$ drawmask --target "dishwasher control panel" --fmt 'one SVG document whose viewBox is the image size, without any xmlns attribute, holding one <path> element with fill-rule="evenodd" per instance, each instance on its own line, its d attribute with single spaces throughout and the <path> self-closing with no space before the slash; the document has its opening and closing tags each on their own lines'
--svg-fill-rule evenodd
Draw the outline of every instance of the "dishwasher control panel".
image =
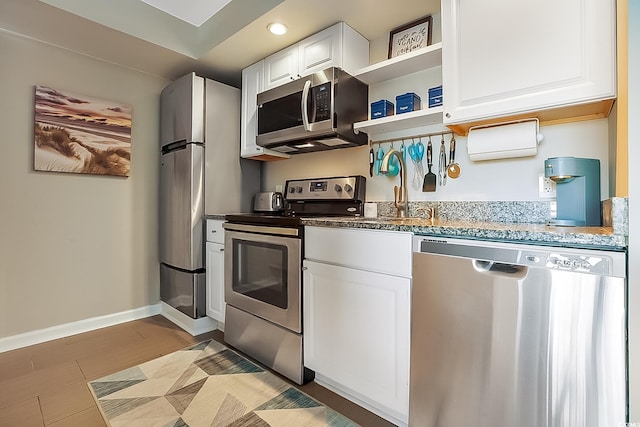
<svg viewBox="0 0 640 427">
<path fill-rule="evenodd" d="M 609 260 L 603 256 L 546 251 L 547 252 L 538 251 L 530 252 L 526 250 L 522 250 L 519 258 L 520 264 L 528 266 L 536 266 L 550 269 L 582 272 L 600 275 L 610 273 Z"/>
<path fill-rule="evenodd" d="M 554 268 L 575 271 L 587 272 L 595 274 L 604 274 L 608 273 L 608 263 L 604 258 L 593 256 L 571 255 L 565 255 L 557 253 L 551 253 L 548 257 L 546 267 L 549 268 Z"/>
</svg>

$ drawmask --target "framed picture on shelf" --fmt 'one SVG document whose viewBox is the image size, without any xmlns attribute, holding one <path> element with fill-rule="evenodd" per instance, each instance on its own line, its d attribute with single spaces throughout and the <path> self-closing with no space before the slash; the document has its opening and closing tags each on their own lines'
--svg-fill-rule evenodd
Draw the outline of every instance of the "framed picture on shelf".
<svg viewBox="0 0 640 427">
<path fill-rule="evenodd" d="M 431 45 L 432 35 L 432 15 L 426 16 L 404 25 L 390 31 L 388 58 L 390 59 L 410 52 L 423 47 Z"/>
</svg>

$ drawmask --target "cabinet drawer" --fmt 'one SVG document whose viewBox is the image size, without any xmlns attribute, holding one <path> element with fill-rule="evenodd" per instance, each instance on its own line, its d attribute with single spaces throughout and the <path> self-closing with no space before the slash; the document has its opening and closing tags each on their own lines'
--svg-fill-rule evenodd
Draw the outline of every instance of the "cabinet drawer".
<svg viewBox="0 0 640 427">
<path fill-rule="evenodd" d="M 411 249 L 412 233 L 390 231 L 319 227 L 307 226 L 305 230 L 305 259 L 349 267 L 369 271 L 395 275 L 405 277 L 411 277 L 412 258 Z"/>
<path fill-rule="evenodd" d="M 222 225 L 225 222 L 222 220 L 217 220 L 207 219 L 206 222 L 206 241 L 211 242 L 224 244 L 224 231 Z"/>
</svg>

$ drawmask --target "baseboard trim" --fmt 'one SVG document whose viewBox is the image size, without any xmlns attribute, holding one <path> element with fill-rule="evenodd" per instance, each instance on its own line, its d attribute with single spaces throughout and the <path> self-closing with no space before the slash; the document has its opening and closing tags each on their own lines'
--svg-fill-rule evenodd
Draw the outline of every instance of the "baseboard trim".
<svg viewBox="0 0 640 427">
<path fill-rule="evenodd" d="M 400 414 L 395 411 L 369 401 L 365 398 L 361 398 L 359 394 L 351 391 L 351 390 L 316 372 L 314 381 L 319 385 L 333 392 L 383 418 L 399 427 L 408 427 L 408 414 Z"/>
<path fill-rule="evenodd" d="M 217 321 L 208 317 L 203 317 L 198 319 L 194 319 L 188 316 L 171 306 L 162 301 L 160 302 L 161 308 L 161 314 L 166 318 L 193 336 L 195 336 L 218 329 L 220 328 Z"/>
<path fill-rule="evenodd" d="M 127 311 L 100 316 L 29 332 L 2 338 L 0 338 L 0 353 L 44 342 L 53 340 L 118 324 L 157 315 L 162 313 L 162 307 L 159 303 Z"/>
</svg>

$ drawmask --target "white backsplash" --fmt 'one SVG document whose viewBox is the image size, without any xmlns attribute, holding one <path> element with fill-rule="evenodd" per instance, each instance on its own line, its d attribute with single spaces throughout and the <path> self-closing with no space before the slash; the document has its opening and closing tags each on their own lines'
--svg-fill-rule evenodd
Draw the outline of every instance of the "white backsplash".
<svg viewBox="0 0 640 427">
<path fill-rule="evenodd" d="M 534 201 L 538 199 L 538 175 L 542 173 L 544 162 L 548 157 L 569 156 L 600 159 L 601 165 L 601 199 L 609 198 L 609 151 L 607 118 L 574 123 L 541 127 L 539 132 L 545 135 L 536 156 L 480 162 L 471 162 L 466 153 L 466 137 L 456 137 L 456 160 L 463 171 L 458 179 L 448 179 L 445 187 L 438 186 L 436 192 L 425 193 L 414 188 L 410 183 L 414 173 L 414 166 L 407 155 L 409 201 Z M 367 178 L 367 201 L 393 201 L 393 186 L 399 184 L 399 175 L 395 177 L 379 176 L 370 177 L 368 161 L 369 147 L 361 147 L 298 155 L 286 160 L 265 163 L 263 169 L 263 191 L 275 190 L 276 185 L 282 185 L 287 179 L 324 177 L 361 174 Z M 441 137 L 432 137 L 434 164 L 433 172 L 437 174 L 437 161 Z M 412 133 L 418 134 L 433 131 L 419 128 Z M 449 148 L 449 136 L 446 136 L 446 147 Z M 423 171 L 427 171 L 425 155 Z M 395 148 L 400 148 L 400 142 L 395 142 Z M 384 144 L 383 149 L 388 150 L 389 144 Z"/>
</svg>

